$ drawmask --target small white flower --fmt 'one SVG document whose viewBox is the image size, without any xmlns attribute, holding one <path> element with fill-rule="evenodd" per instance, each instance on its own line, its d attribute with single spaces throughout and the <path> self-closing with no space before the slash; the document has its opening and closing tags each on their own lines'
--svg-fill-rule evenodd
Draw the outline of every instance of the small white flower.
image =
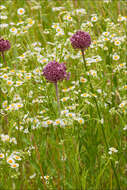
<svg viewBox="0 0 127 190">
<path fill-rule="evenodd" d="M 2 16 L 1 14 L 0 17 L 1 21 L 3 19 L 4 20 L 8 18 L 6 15 Z"/>
<path fill-rule="evenodd" d="M 3 153 L 0 153 L 0 159 L 3 159 L 5 157 Z"/>
<path fill-rule="evenodd" d="M 11 158 L 7 158 L 7 163 L 10 164 L 14 164 L 15 163 L 14 159 L 10 157 Z"/>
<path fill-rule="evenodd" d="M 40 53 L 42 49 L 43 48 L 38 47 L 34 47 L 34 50 L 39 52 Z"/>
<path fill-rule="evenodd" d="M 126 20 L 124 16 L 119 15 L 118 18 L 118 22 L 121 22 Z"/>
<path fill-rule="evenodd" d="M 7 107 L 7 103 L 9 102 L 5 101 L 2 103 L 2 107 L 5 108 Z"/>
<path fill-rule="evenodd" d="M 17 94 L 15 94 L 13 100 L 14 101 L 21 100 L 21 97 Z"/>
<path fill-rule="evenodd" d="M 101 122 L 102 125 L 104 123 L 104 119 L 102 117 Z"/>
<path fill-rule="evenodd" d="M 46 180 L 50 179 L 49 178 L 48 174 L 47 176 L 44 176 L 45 181 Z"/>
<path fill-rule="evenodd" d="M 102 93 L 102 89 L 98 89 L 97 92 L 101 94 Z"/>
<path fill-rule="evenodd" d="M 0 24 L 0 28 L 4 28 L 8 27 L 8 24 L 4 23 L 2 24 Z"/>
<path fill-rule="evenodd" d="M 32 26 L 35 22 L 33 19 L 29 18 L 27 19 L 28 25 L 28 26 Z"/>
<path fill-rule="evenodd" d="M 15 144 L 17 144 L 16 138 L 12 137 L 14 138 L 10 138 L 10 142 L 9 140 L 10 144 L 12 142 Z"/>
<path fill-rule="evenodd" d="M 103 41 L 109 41 L 110 39 L 106 37 L 107 38 L 103 38 Z"/>
<path fill-rule="evenodd" d="M 69 112 L 65 114 L 67 115 L 65 116 L 70 117 L 75 117 L 75 113 Z"/>
<path fill-rule="evenodd" d="M 4 141 L 2 142 L 9 141 L 10 137 L 7 135 L 1 134 L 1 140 Z"/>
<path fill-rule="evenodd" d="M 116 153 L 119 151 L 115 148 L 114 147 L 110 147 L 109 150 L 108 154 L 109 152 L 109 154 Z"/>
<path fill-rule="evenodd" d="M 126 105 L 126 102 L 124 100 L 120 105 L 119 103 L 119 107 L 122 108 Z"/>
<path fill-rule="evenodd" d="M 13 81 L 9 80 L 8 79 L 7 83 L 9 86 L 13 85 Z"/>
<path fill-rule="evenodd" d="M 37 62 L 41 62 L 39 63 L 43 64 L 48 62 L 48 59 L 46 58 L 41 58 L 37 60 L 39 61 Z"/>
<path fill-rule="evenodd" d="M 44 128 L 49 127 L 47 123 L 47 121 L 43 121 L 42 123 L 42 127 L 46 127 Z"/>
<path fill-rule="evenodd" d="M 7 80 L 8 79 L 8 75 L 7 74 L 3 74 L 2 77 L 3 79 Z"/>
<path fill-rule="evenodd" d="M 6 8 L 4 5 L 0 5 L 0 10 L 1 10 Z"/>
<path fill-rule="evenodd" d="M 127 125 L 125 125 L 125 128 L 124 126 L 123 130 L 127 130 Z"/>
<path fill-rule="evenodd" d="M 46 123 L 48 125 L 50 125 L 54 122 L 51 120 L 47 120 Z"/>
<path fill-rule="evenodd" d="M 16 160 L 21 160 L 21 157 L 17 155 L 13 155 L 13 158 Z"/>
<path fill-rule="evenodd" d="M 56 119 L 54 123 L 53 123 L 55 126 L 60 125 L 60 126 L 64 126 L 66 124 L 62 121 L 64 120 L 58 119 L 57 120 Z"/>
<path fill-rule="evenodd" d="M 87 82 L 87 79 L 82 77 L 80 77 L 80 82 L 85 83 Z"/>
<path fill-rule="evenodd" d="M 29 176 L 30 179 L 34 179 L 32 178 L 36 177 L 36 173 L 32 174 L 34 175 Z"/>
<path fill-rule="evenodd" d="M 52 28 L 56 29 L 59 28 L 60 28 L 59 25 L 59 23 L 53 23 Z"/>
<path fill-rule="evenodd" d="M 62 7 L 54 7 L 53 6 L 52 11 L 57 11 L 64 10 L 66 8 Z"/>
<path fill-rule="evenodd" d="M 61 113 L 62 115 L 68 113 L 70 111 L 68 110 L 62 110 Z"/>
<path fill-rule="evenodd" d="M 10 32 L 14 33 L 12 34 L 17 34 L 17 29 L 14 27 L 10 29 Z"/>
<path fill-rule="evenodd" d="M 80 124 L 84 124 L 84 119 L 82 118 L 78 118 L 76 119 Z"/>
<path fill-rule="evenodd" d="M 118 40 L 115 40 L 114 44 L 117 46 L 118 46 L 122 43 Z"/>
<path fill-rule="evenodd" d="M 25 134 L 29 133 L 29 131 L 27 127 L 24 131 Z"/>
<path fill-rule="evenodd" d="M 17 14 L 22 15 L 26 12 L 25 11 L 23 8 L 19 8 L 17 11 Z"/>
<path fill-rule="evenodd" d="M 91 70 L 87 73 L 89 74 L 93 76 L 93 77 L 97 77 L 97 71 L 93 70 Z"/>
<path fill-rule="evenodd" d="M 21 103 L 16 103 L 15 105 L 15 109 L 18 110 L 18 109 L 23 107 L 23 104 Z"/>
<path fill-rule="evenodd" d="M 98 19 L 98 17 L 97 16 L 93 16 L 91 19 L 92 22 L 96 22 Z"/>
<path fill-rule="evenodd" d="M 66 20 L 68 21 L 72 21 L 72 17 L 68 15 Z"/>
<path fill-rule="evenodd" d="M 89 94 L 88 93 L 85 93 L 81 94 L 81 97 L 89 97 Z"/>
<path fill-rule="evenodd" d="M 103 32 L 102 34 L 105 36 L 109 36 L 110 32 Z"/>
<path fill-rule="evenodd" d="M 65 97 L 61 99 L 62 102 L 66 102 L 69 98 L 70 97 Z"/>
<path fill-rule="evenodd" d="M 113 56 L 113 60 L 119 60 L 120 57 L 118 56 L 120 55 L 114 54 Z"/>
<path fill-rule="evenodd" d="M 37 68 L 33 70 L 33 73 L 36 75 L 41 75 L 41 72 L 39 68 Z"/>
<path fill-rule="evenodd" d="M 11 168 L 18 168 L 19 166 L 19 164 L 17 163 L 13 163 L 15 164 L 11 164 Z"/>
<path fill-rule="evenodd" d="M 64 35 L 64 33 L 61 29 L 60 31 L 56 33 L 56 36 L 60 36 Z"/>
<path fill-rule="evenodd" d="M 16 85 L 15 86 L 17 87 L 22 85 L 24 83 L 21 81 L 16 81 Z"/>
</svg>

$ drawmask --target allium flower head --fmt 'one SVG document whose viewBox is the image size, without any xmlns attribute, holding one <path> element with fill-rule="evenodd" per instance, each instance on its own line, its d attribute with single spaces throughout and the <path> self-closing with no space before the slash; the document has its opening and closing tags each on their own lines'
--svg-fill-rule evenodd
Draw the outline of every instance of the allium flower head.
<svg viewBox="0 0 127 190">
<path fill-rule="evenodd" d="M 50 62 L 45 66 L 43 70 L 43 74 L 48 81 L 55 83 L 60 80 L 62 80 L 66 78 L 68 81 L 69 77 L 69 73 L 66 72 L 66 68 L 65 63 L 61 63 L 61 64 L 55 61 L 52 61 Z"/>
<path fill-rule="evenodd" d="M 0 39 L 0 52 L 3 52 L 9 50 L 11 46 L 10 47 L 10 42 L 8 40 Z"/>
<path fill-rule="evenodd" d="M 74 49 L 82 49 L 83 50 L 89 47 L 91 43 L 91 38 L 88 32 L 81 31 L 77 31 L 75 34 L 74 33 L 70 39 L 72 45 Z"/>
</svg>

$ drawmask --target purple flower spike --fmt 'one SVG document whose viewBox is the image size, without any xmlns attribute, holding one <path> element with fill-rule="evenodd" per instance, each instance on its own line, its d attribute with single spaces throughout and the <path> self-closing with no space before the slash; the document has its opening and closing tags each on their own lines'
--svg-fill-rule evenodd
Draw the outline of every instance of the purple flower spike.
<svg viewBox="0 0 127 190">
<path fill-rule="evenodd" d="M 70 39 L 72 45 L 74 49 L 79 49 L 83 50 L 89 47 L 91 43 L 91 38 L 88 32 L 81 31 L 77 31 L 75 34 L 74 33 Z"/>
<path fill-rule="evenodd" d="M 0 39 L 0 52 L 3 52 L 9 50 L 11 46 L 9 41 L 8 40 Z"/>
<path fill-rule="evenodd" d="M 43 70 L 43 74 L 48 81 L 55 83 L 57 83 L 57 81 L 65 79 L 65 78 L 68 79 L 68 73 L 66 72 L 66 68 L 65 63 L 61 63 L 61 64 L 55 61 L 52 61 L 50 62 L 45 66 Z"/>
</svg>

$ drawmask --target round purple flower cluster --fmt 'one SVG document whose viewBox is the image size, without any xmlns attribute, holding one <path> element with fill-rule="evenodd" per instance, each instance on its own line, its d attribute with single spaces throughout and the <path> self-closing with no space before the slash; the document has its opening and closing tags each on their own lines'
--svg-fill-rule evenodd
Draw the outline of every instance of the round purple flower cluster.
<svg viewBox="0 0 127 190">
<path fill-rule="evenodd" d="M 60 80 L 62 80 L 66 78 L 67 79 L 69 79 L 69 73 L 66 72 L 66 68 L 65 63 L 61 63 L 61 64 L 55 61 L 52 61 L 50 62 L 45 66 L 43 70 L 43 74 L 48 81 L 55 83 Z"/>
<path fill-rule="evenodd" d="M 11 46 L 9 41 L 8 40 L 0 39 L 0 52 L 3 52 L 9 50 Z"/>
<path fill-rule="evenodd" d="M 82 49 L 83 50 L 89 47 L 91 43 L 91 38 L 88 32 L 81 31 L 77 31 L 75 34 L 74 33 L 70 39 L 72 45 L 74 49 Z"/>
</svg>

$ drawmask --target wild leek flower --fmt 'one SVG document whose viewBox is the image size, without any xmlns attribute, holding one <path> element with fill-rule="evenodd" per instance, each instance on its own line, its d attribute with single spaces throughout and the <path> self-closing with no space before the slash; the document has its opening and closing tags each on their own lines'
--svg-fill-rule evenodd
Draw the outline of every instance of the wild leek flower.
<svg viewBox="0 0 127 190">
<path fill-rule="evenodd" d="M 61 63 L 61 64 L 55 61 L 52 61 L 50 62 L 44 67 L 43 72 L 44 77 L 48 80 L 47 81 L 54 83 L 56 90 L 56 95 L 57 99 L 58 111 L 60 115 L 60 105 L 58 91 L 58 87 L 57 82 L 59 81 L 63 81 L 61 80 L 65 79 L 69 80 L 70 73 L 68 73 L 66 72 L 66 68 L 65 63 Z"/>
<path fill-rule="evenodd" d="M 91 43 L 91 38 L 88 32 L 81 31 L 77 31 L 75 34 L 74 33 L 70 39 L 71 43 L 71 44 L 74 49 L 79 49 L 83 50 L 89 47 Z"/>
<path fill-rule="evenodd" d="M 2 54 L 3 60 L 5 64 L 6 62 L 5 63 L 4 51 L 5 51 L 9 50 L 11 46 L 9 41 L 7 40 L 5 40 L 1 38 L 0 41 L 0 51 Z"/>
</svg>

